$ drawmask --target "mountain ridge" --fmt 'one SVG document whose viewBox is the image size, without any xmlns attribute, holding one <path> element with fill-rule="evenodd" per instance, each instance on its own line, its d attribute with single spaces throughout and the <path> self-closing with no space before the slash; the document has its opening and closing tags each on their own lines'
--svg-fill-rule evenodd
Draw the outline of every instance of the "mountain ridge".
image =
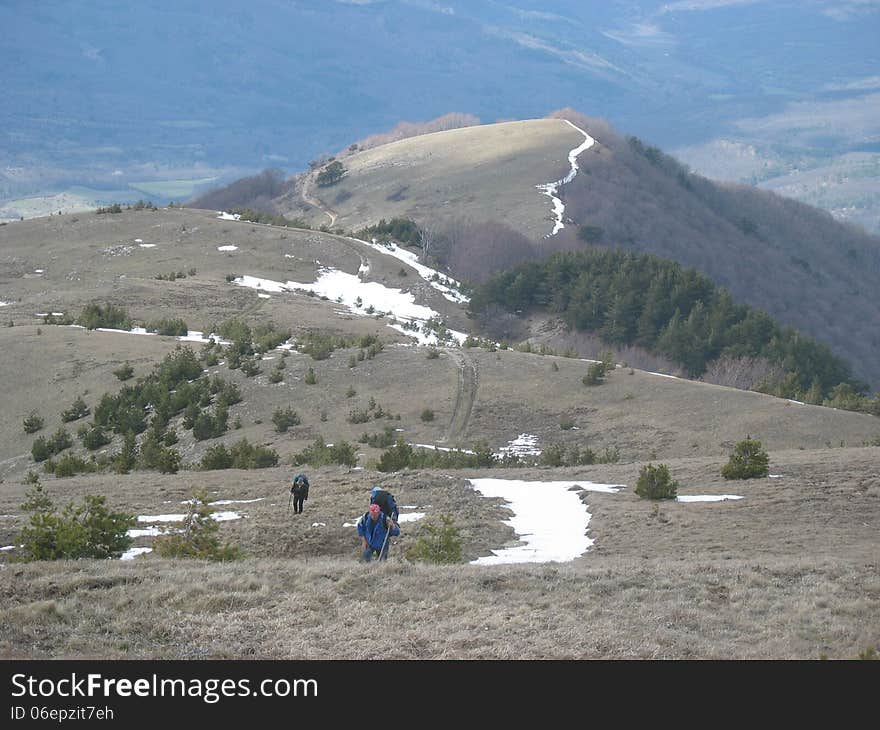
<svg viewBox="0 0 880 730">
<path fill-rule="evenodd" d="M 314 183 L 323 166 L 280 183 L 283 193 L 263 203 L 273 210 L 317 226 L 359 229 L 384 218 L 409 217 L 447 243 L 433 250 L 457 277 L 481 282 L 491 272 L 559 251 L 598 246 L 651 253 L 697 269 L 728 289 L 740 301 L 766 311 L 781 322 L 801 330 L 849 358 L 857 377 L 880 384 L 880 336 L 872 323 L 880 321 L 880 305 L 870 295 L 880 274 L 880 238 L 834 219 L 826 212 L 771 193 L 740 185 L 716 183 L 689 171 L 672 157 L 634 137 L 623 137 L 606 123 L 569 109 L 554 113 L 593 137 L 597 142 L 578 156 L 579 173 L 559 190 L 566 226 L 553 236 L 553 206 L 538 186 L 563 177 L 569 165 L 566 157 L 582 140 L 574 129 L 548 125 L 548 119 L 473 126 L 399 140 L 364 151 L 348 151 L 336 160 L 346 171 L 339 181 L 322 188 Z M 530 130 L 524 138 L 535 143 L 510 156 L 503 146 L 507 129 Z M 478 140 L 487 148 L 476 157 L 457 139 Z"/>
</svg>

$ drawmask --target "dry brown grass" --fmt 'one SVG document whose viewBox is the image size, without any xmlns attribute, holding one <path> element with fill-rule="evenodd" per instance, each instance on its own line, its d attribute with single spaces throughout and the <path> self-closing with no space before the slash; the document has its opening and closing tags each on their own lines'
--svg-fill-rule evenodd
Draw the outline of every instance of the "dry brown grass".
<svg viewBox="0 0 880 730">
<path fill-rule="evenodd" d="M 376 223 L 380 218 L 407 217 L 422 223 L 466 219 L 477 221 L 503 221 L 517 231 L 535 239 L 549 233 L 553 228 L 552 203 L 535 186 L 560 179 L 569 171 L 568 152 L 583 142 L 583 136 L 559 119 L 535 119 L 469 127 L 426 134 L 390 143 L 348 156 L 343 160 L 348 173 L 342 181 L 332 187 L 312 189 L 325 205 L 339 214 L 334 225 L 352 231 Z M 280 212 L 291 217 L 303 217 L 315 226 L 327 224 L 327 216 L 307 204 L 295 193 L 276 200 Z"/>
<path fill-rule="evenodd" d="M 583 387 L 584 361 L 506 351 L 462 350 L 428 361 L 423 350 L 390 344 L 399 338 L 378 319 L 336 314 L 334 304 L 293 294 L 263 299 L 224 282 L 226 272 L 309 281 L 317 259 L 354 274 L 361 262 L 358 245 L 337 236 L 217 221 L 207 212 L 177 210 L 43 219 L 0 228 L 2 275 L 3 316 L 17 325 L 0 329 L 0 479 L 0 546 L 11 545 L 25 520 L 20 510 L 32 436 L 21 434 L 21 420 L 33 407 L 42 412 L 49 433 L 59 424 L 61 411 L 83 392 L 92 407 L 102 392 L 119 388 L 110 370 L 129 359 L 142 374 L 176 343 L 170 339 L 83 332 L 33 324 L 36 311 L 74 311 L 93 298 L 124 305 L 134 317 L 183 316 L 194 330 L 237 314 L 301 331 L 310 327 L 355 336 L 377 331 L 389 345 L 376 358 L 348 368 L 349 349 L 319 363 L 292 353 L 281 385 L 218 367 L 216 372 L 239 383 L 245 399 L 229 413 L 243 423 L 222 440 L 269 444 L 287 459 L 320 433 L 330 442 L 393 425 L 415 443 L 470 444 L 485 437 L 495 449 L 524 431 L 536 434 L 542 446 L 557 441 L 594 448 L 619 447 L 622 463 L 571 469 L 492 470 L 488 475 L 538 479 L 581 479 L 630 485 L 618 495 L 585 493 L 595 546 L 572 564 L 493 567 L 410 565 L 401 558 L 418 535 L 418 524 L 406 525 L 387 565 L 360 566 L 355 528 L 343 526 L 364 511 L 370 486 L 381 481 L 401 502 L 435 515 L 448 511 L 462 531 L 465 557 L 472 559 L 514 541 L 504 506 L 468 490 L 465 479 L 480 472 L 407 472 L 391 475 L 337 468 L 307 469 L 313 486 L 302 517 L 286 510 L 291 466 L 256 471 L 102 474 L 42 480 L 57 503 L 103 493 L 113 507 L 140 515 L 183 512 L 180 502 L 201 486 L 215 499 L 265 499 L 233 507 L 246 518 L 221 524 L 221 534 L 243 548 L 248 557 L 240 563 L 218 565 L 144 557 L 128 563 L 86 561 L 17 565 L 14 551 L 0 553 L 0 655 L 7 657 L 157 658 L 357 658 L 365 656 L 363 640 L 386 623 L 396 636 L 399 658 L 819 658 L 849 658 L 878 642 L 877 528 L 880 524 L 880 447 L 855 448 L 880 433 L 876 417 L 793 403 L 747 392 L 616 368 L 601 387 Z M 650 459 L 667 462 L 685 494 L 743 494 L 739 502 L 649 505 L 631 493 L 640 466 Z M 747 433 L 763 441 L 777 478 L 730 484 L 719 477 L 728 452 Z M 401 420 L 348 424 L 348 410 L 365 407 L 370 396 Z M 370 253 L 372 279 L 398 286 L 400 262 Z M 271 413 L 288 405 L 299 413 L 303 423 L 284 435 L 273 432 Z M 152 236 L 158 246 L 111 257 L 104 249 Z M 195 462 L 211 441 L 197 444 L 179 428 L 184 462 Z M 154 281 L 154 273 L 195 267 L 199 274 L 174 283 Z M 464 330 L 464 313 L 434 298 L 430 300 Z M 469 421 L 454 422 L 454 413 L 472 399 Z M 318 372 L 317 386 L 301 382 L 309 365 Z M 460 393 L 459 366 L 473 373 Z M 234 256 L 216 251 L 226 243 L 240 245 Z M 430 424 L 418 418 L 425 407 L 438 414 Z M 571 417 L 578 429 L 561 430 L 561 417 Z M 362 466 L 379 451 L 361 448 Z"/>
<path fill-rule="evenodd" d="M 585 493 L 595 547 L 572 563 L 489 567 L 412 565 L 401 558 L 406 545 L 417 533 L 417 524 L 406 525 L 388 564 L 358 565 L 355 532 L 340 523 L 364 507 L 372 475 L 321 470 L 302 519 L 285 512 L 282 499 L 238 506 L 248 519 L 222 525 L 223 534 L 242 544 L 252 557 L 233 564 L 211 564 L 144 557 L 129 563 L 88 561 L 0 565 L 0 654 L 5 657 L 363 659 L 372 655 L 367 639 L 382 626 L 394 635 L 396 658 L 603 659 L 784 659 L 851 658 L 880 642 L 880 574 L 877 567 L 876 536 L 880 518 L 878 448 L 773 453 L 772 468 L 784 478 L 731 483 L 718 478 L 719 459 L 670 460 L 671 473 L 682 482 L 681 493 L 736 493 L 746 498 L 737 502 L 651 505 L 627 490 L 617 494 Z M 478 497 L 455 475 L 415 473 L 396 475 L 387 482 L 403 504 L 418 505 L 430 513 L 450 511 L 464 528 L 466 555 L 485 554 L 511 536 L 496 501 Z M 533 479 L 576 478 L 632 484 L 638 465 L 607 465 L 579 469 L 509 471 L 507 475 Z M 114 502 L 128 506 L 181 495 L 184 490 L 128 478 L 112 486 Z M 240 473 L 214 473 L 211 492 L 227 497 L 253 498 L 268 486 L 239 481 Z M 314 521 L 326 521 L 325 540 L 310 540 Z M 81 478 L 69 480 L 73 494 L 96 486 Z"/>
</svg>

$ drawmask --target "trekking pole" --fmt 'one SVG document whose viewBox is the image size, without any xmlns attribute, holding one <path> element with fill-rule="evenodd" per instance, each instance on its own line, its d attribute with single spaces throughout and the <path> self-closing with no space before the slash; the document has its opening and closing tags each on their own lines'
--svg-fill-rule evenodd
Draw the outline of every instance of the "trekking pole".
<svg viewBox="0 0 880 730">
<path fill-rule="evenodd" d="M 383 560 L 383 556 L 385 553 L 385 547 L 387 543 L 390 533 L 390 528 L 386 528 L 386 534 L 384 539 L 382 548 L 380 552 L 379 560 Z M 384 559 L 387 559 L 387 555 L 386 555 Z"/>
</svg>

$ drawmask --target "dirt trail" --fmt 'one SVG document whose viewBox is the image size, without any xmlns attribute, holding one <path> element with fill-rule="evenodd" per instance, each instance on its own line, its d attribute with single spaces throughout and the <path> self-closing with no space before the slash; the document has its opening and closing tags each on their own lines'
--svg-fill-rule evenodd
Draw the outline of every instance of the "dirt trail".
<svg viewBox="0 0 880 730">
<path fill-rule="evenodd" d="M 329 227 L 334 227 L 337 218 L 337 214 L 329 208 L 324 205 L 321 200 L 311 194 L 310 189 L 313 179 L 311 174 L 304 179 L 301 194 L 304 200 L 309 204 L 325 213 L 330 219 Z"/>
<path fill-rule="evenodd" d="M 475 363 L 467 354 L 458 350 L 446 350 L 457 363 L 459 371 L 457 395 L 452 417 L 445 437 L 442 441 L 455 443 L 459 442 L 464 436 L 468 427 L 478 387 L 478 374 Z"/>
</svg>

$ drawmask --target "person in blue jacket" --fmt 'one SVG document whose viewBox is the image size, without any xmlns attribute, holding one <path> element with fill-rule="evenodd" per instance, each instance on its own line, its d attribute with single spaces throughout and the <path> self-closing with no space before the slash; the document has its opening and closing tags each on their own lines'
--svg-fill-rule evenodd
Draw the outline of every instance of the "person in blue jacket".
<svg viewBox="0 0 880 730">
<path fill-rule="evenodd" d="M 363 551 L 362 556 L 362 562 L 371 562 L 376 555 L 379 560 L 387 560 L 390 544 L 386 536 L 400 536 L 400 529 L 394 522 L 389 520 L 381 510 L 378 504 L 371 504 L 369 510 L 361 516 L 357 524 L 358 534 L 361 538 Z"/>
</svg>

